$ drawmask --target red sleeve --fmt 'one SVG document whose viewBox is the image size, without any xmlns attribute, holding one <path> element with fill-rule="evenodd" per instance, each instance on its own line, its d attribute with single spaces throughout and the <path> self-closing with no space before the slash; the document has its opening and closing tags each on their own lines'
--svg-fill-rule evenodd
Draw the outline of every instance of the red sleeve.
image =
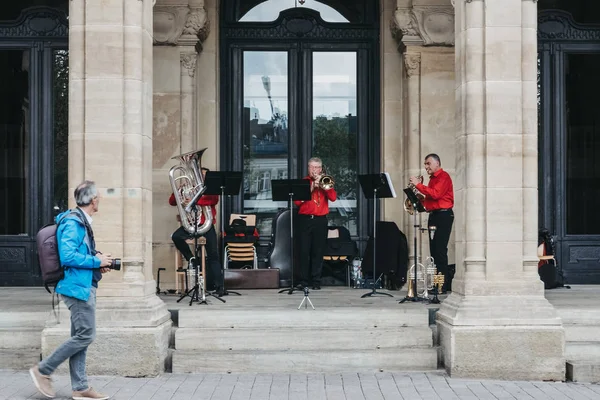
<svg viewBox="0 0 600 400">
<path fill-rule="evenodd" d="M 175 206 L 177 205 L 175 197 L 173 193 L 172 193 L 169 199 L 169 203 L 171 206 Z"/>
<path fill-rule="evenodd" d="M 328 200 L 332 202 L 336 201 L 337 197 L 337 193 L 336 192 L 334 188 L 327 190 L 324 191 Z"/>
<path fill-rule="evenodd" d="M 451 184 L 451 180 L 449 174 L 440 175 L 439 180 L 436 184 L 431 187 L 426 186 L 420 183 L 416 185 L 416 188 L 428 198 L 434 200 L 438 200 L 444 196 L 448 191 Z"/>
<path fill-rule="evenodd" d="M 294 201 L 293 201 L 296 206 L 299 207 L 300 207 L 301 204 L 305 202 L 302 200 L 296 200 Z"/>
<path fill-rule="evenodd" d="M 219 197 L 218 195 L 202 195 L 199 200 L 198 199 L 197 205 L 202 206 L 214 206 L 218 203 Z"/>
</svg>

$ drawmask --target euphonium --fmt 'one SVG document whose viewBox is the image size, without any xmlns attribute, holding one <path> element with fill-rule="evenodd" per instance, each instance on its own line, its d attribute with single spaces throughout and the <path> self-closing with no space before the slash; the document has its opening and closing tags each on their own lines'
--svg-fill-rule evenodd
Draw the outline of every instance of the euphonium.
<svg viewBox="0 0 600 400">
<path fill-rule="evenodd" d="M 425 265 L 418 263 L 416 264 L 417 268 L 416 275 L 417 273 L 417 289 L 414 288 L 415 264 L 412 265 L 408 272 L 408 292 L 407 297 L 416 297 L 429 298 L 429 291 L 433 289 L 434 281 L 434 277 L 436 273 L 436 268 L 433 257 L 427 257 Z"/>
<path fill-rule="evenodd" d="M 332 189 L 334 186 L 335 182 L 332 176 L 326 174 L 324 167 L 323 169 L 323 174 L 319 180 L 318 185 L 321 189 L 327 190 Z"/>
<path fill-rule="evenodd" d="M 409 213 L 410 215 L 414 215 L 415 211 L 415 210 L 411 201 L 407 198 L 404 203 L 404 207 L 405 211 Z M 425 197 L 416 187 L 415 185 L 414 185 L 409 181 L 407 188 L 411 189 L 416 196 L 420 199 L 424 199 Z M 422 184 L 423 182 L 423 176 L 418 176 L 417 178 L 419 179 Z"/>
<path fill-rule="evenodd" d="M 203 194 L 206 189 L 201 171 L 201 159 L 206 148 L 201 150 L 185 153 L 172 158 L 180 160 L 181 164 L 172 167 L 169 172 L 170 181 L 180 215 L 182 226 L 188 233 L 201 235 L 209 231 L 212 226 L 212 222 L 213 218 L 211 208 L 207 206 L 200 207 L 206 221 L 195 229 L 194 224 L 195 220 L 195 216 L 193 212 L 187 212 L 186 207 L 199 192 Z M 200 218 L 197 219 L 199 224 Z"/>
</svg>

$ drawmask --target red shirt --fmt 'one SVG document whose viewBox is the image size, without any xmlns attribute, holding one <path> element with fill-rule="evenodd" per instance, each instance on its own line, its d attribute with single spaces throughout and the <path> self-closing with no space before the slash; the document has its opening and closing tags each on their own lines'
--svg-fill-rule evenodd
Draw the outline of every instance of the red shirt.
<svg viewBox="0 0 600 400">
<path fill-rule="evenodd" d="M 203 195 L 198 199 L 197 204 L 199 206 L 210 206 L 211 208 L 213 219 L 213 225 L 216 224 L 216 206 L 219 199 L 219 195 Z M 172 193 L 169 199 L 169 203 L 172 207 L 177 205 L 175 197 L 173 193 Z M 204 213 L 201 213 L 199 209 L 200 220 L 199 224 L 201 225 L 205 223 L 205 218 Z"/>
<path fill-rule="evenodd" d="M 299 208 L 299 214 L 306 215 L 324 216 L 329 213 L 328 201 L 336 201 L 337 195 L 334 189 L 325 190 L 320 188 L 316 188 L 311 193 L 311 200 L 305 201 L 299 200 L 294 202 Z M 311 177 L 307 176 L 302 179 L 312 181 Z"/>
<path fill-rule="evenodd" d="M 417 184 L 416 187 L 421 193 L 425 195 L 425 199 L 421 201 L 423 205 L 428 212 L 441 209 L 449 209 L 453 207 L 454 203 L 453 183 L 449 174 L 440 168 L 440 169 L 430 176 L 429 184 L 426 186 L 422 184 Z"/>
</svg>

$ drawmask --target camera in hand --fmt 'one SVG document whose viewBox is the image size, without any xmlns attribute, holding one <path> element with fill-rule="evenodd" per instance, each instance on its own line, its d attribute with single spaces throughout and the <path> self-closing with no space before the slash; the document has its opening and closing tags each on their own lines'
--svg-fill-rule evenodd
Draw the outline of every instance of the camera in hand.
<svg viewBox="0 0 600 400">
<path fill-rule="evenodd" d="M 121 260 L 120 258 L 116 258 L 114 259 L 113 259 L 111 264 L 109 267 L 110 269 L 120 271 L 121 267 Z"/>
</svg>

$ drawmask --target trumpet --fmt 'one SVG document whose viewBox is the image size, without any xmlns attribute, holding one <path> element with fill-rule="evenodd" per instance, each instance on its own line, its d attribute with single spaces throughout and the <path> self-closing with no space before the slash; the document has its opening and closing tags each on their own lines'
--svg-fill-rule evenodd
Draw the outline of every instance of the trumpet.
<svg viewBox="0 0 600 400">
<path fill-rule="evenodd" d="M 321 189 L 328 190 L 333 188 L 335 183 L 335 182 L 332 176 L 327 174 L 327 173 L 324 166 L 323 169 L 323 174 L 318 178 L 318 182 L 317 184 Z"/>
<path fill-rule="evenodd" d="M 411 201 L 407 198 L 404 203 L 404 210 L 410 214 L 410 215 L 414 215 L 416 211 Z M 409 181 L 407 188 L 411 189 L 418 199 L 421 200 L 425 198 L 425 195 L 420 192 L 416 187 L 416 186 Z M 419 180 L 421 184 L 424 180 L 422 174 L 417 177 Z"/>
</svg>

